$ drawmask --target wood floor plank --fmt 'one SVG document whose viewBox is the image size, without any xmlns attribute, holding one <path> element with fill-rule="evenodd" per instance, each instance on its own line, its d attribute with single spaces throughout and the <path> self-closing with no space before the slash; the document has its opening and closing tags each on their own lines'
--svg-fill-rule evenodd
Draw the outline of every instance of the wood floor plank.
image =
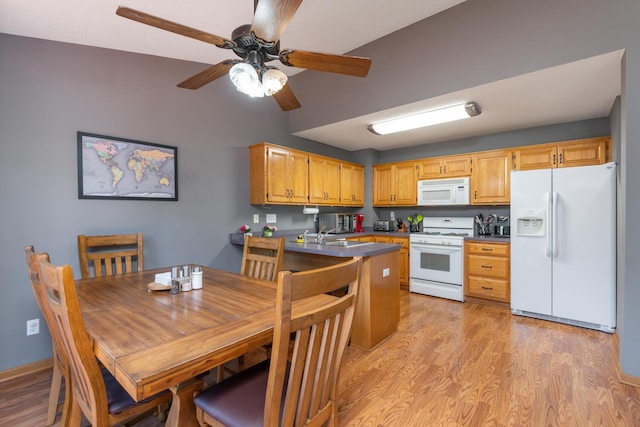
<svg viewBox="0 0 640 427">
<path fill-rule="evenodd" d="M 339 401 L 339 422 L 342 427 L 369 426 L 497 426 L 640 426 L 640 389 L 619 382 L 617 376 L 617 343 L 613 335 L 572 326 L 515 316 L 506 308 L 450 301 L 402 291 L 401 296 L 401 320 L 396 333 L 370 352 L 348 347 L 340 374 Z M 44 426 L 51 370 L 23 379 L 0 383 L 0 424 L 23 427 Z M 152 417 L 138 423 L 138 427 L 157 427 L 163 424 Z"/>
</svg>

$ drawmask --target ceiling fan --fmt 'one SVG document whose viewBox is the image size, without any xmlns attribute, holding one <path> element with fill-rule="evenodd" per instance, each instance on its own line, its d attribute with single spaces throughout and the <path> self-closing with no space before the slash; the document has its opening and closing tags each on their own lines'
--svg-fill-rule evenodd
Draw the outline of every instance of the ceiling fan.
<svg viewBox="0 0 640 427">
<path fill-rule="evenodd" d="M 197 89 L 227 74 L 239 91 L 251 96 L 273 96 L 283 110 L 287 111 L 302 107 L 287 83 L 287 76 L 275 67 L 265 64 L 278 58 L 283 65 L 312 70 L 362 77 L 367 75 L 372 61 L 368 58 L 320 53 L 300 50 L 280 49 L 280 37 L 303 0 L 254 0 L 254 15 L 252 24 L 242 25 L 234 30 L 230 39 L 211 34 L 125 7 L 119 6 L 115 14 L 138 22 L 212 44 L 220 48 L 232 50 L 240 59 L 229 59 L 214 65 L 178 84 L 178 88 Z"/>
</svg>

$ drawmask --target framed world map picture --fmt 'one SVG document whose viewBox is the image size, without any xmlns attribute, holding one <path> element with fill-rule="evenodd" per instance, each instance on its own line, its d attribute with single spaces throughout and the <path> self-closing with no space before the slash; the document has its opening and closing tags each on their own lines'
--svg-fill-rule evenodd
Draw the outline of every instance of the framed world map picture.
<svg viewBox="0 0 640 427">
<path fill-rule="evenodd" d="M 118 199 L 141 200 L 178 200 L 177 165 L 177 147 L 170 146 L 115 137 L 78 132 L 77 137 L 78 161 L 78 198 L 83 199 Z"/>
</svg>

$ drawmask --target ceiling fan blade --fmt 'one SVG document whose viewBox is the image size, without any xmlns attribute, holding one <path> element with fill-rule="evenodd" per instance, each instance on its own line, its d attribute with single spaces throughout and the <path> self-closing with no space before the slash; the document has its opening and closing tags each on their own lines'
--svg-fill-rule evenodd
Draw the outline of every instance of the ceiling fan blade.
<svg viewBox="0 0 640 427">
<path fill-rule="evenodd" d="M 302 0 L 259 0 L 256 7 L 251 28 L 256 37 L 265 42 L 277 42 L 285 29 L 295 14 Z"/>
<path fill-rule="evenodd" d="M 285 84 L 283 88 L 271 96 L 277 101 L 283 111 L 288 111 L 302 107 L 301 105 L 295 96 L 289 85 Z"/>
<path fill-rule="evenodd" d="M 231 40 L 176 23 L 125 7 L 119 6 L 116 12 L 117 15 L 148 25 L 208 43 L 213 44 L 221 48 L 226 48 L 231 49 L 237 45 Z"/>
<path fill-rule="evenodd" d="M 336 73 L 360 77 L 365 77 L 368 73 L 371 63 L 371 59 L 362 57 L 328 54 L 297 50 L 282 50 L 279 54 L 280 60 L 284 65 L 319 71 Z"/>
<path fill-rule="evenodd" d="M 234 62 L 230 60 L 226 60 L 210 67 L 178 84 L 177 87 L 188 89 L 197 89 L 223 76 L 228 74 L 229 69 L 234 65 Z"/>
</svg>

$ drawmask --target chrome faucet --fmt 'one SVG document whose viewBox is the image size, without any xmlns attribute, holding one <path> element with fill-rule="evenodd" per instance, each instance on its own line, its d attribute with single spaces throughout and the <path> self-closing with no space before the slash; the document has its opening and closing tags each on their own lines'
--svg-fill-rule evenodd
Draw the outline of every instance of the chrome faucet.
<svg viewBox="0 0 640 427">
<path fill-rule="evenodd" d="M 325 239 L 329 233 L 333 232 L 338 231 L 338 228 L 334 228 L 327 231 L 323 234 L 324 226 L 318 233 L 317 240 L 318 244 L 323 244 Z"/>
<path fill-rule="evenodd" d="M 304 233 L 303 234 L 303 243 L 307 243 L 307 239 L 308 229 L 305 229 Z"/>
</svg>

